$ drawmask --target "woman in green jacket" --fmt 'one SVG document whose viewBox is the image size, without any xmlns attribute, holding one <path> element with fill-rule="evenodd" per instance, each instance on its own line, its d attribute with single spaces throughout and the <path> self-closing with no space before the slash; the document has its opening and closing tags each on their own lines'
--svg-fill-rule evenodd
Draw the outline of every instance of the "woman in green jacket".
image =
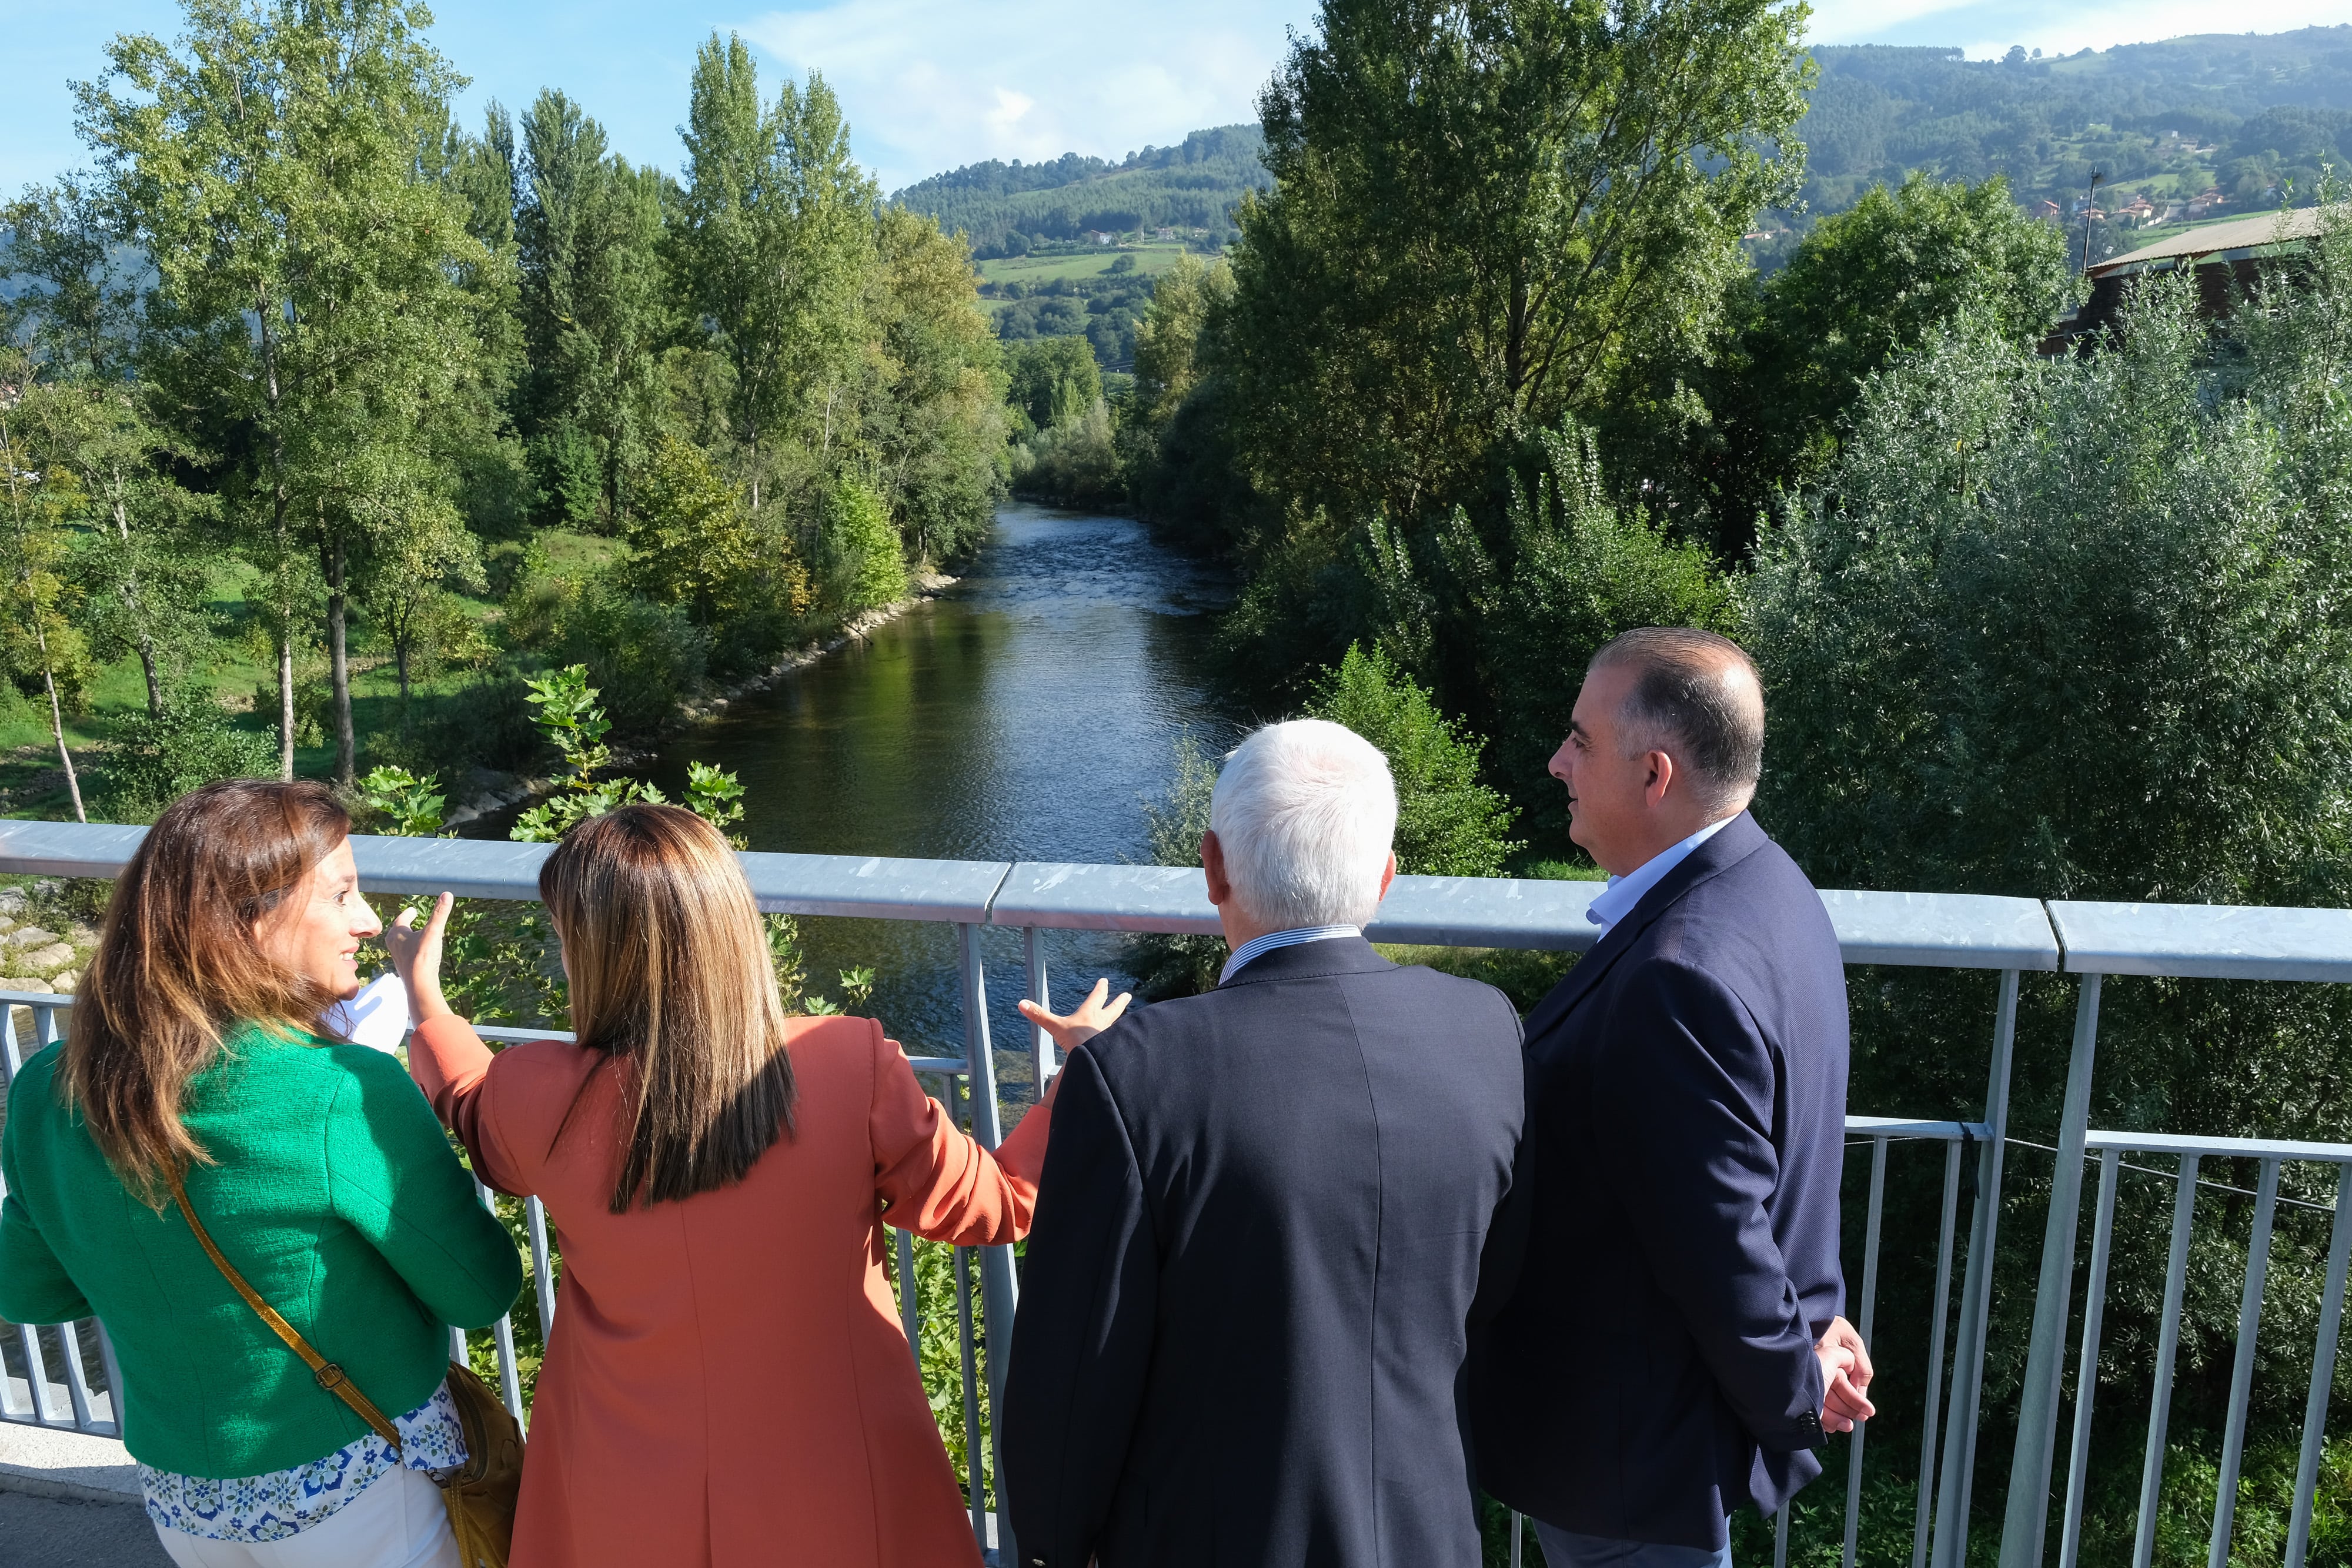
<svg viewBox="0 0 2352 1568">
<path fill-rule="evenodd" d="M 113 1396 L 160 1541 L 183 1568 L 457 1568 L 459 1558 L 431 1471 L 462 1463 L 466 1450 L 445 1385 L 450 1324 L 480 1327 L 509 1309 L 521 1283 L 517 1249 L 478 1199 L 431 1109 L 395 1058 L 313 1032 L 323 1009 L 357 992 L 356 947 L 382 926 L 358 889 L 346 813 L 322 785 L 239 780 L 206 786 L 173 804 L 147 834 L 116 885 L 66 1040 L 29 1059 L 11 1087 L 0 1153 L 0 1319 L 42 1324 L 97 1315 L 110 1333 L 122 1380 Z M 397 1452 L 322 1385 L 235 1291 L 200 1246 L 170 1191 L 173 1176 L 224 1254 L 257 1292 L 394 1421 L 404 1439 Z"/>
</svg>

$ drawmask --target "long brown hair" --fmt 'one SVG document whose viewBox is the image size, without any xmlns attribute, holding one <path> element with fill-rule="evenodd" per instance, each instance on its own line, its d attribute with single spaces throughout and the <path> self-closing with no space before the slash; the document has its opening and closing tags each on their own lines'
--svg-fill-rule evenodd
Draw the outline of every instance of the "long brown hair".
<svg viewBox="0 0 2352 1568">
<path fill-rule="evenodd" d="M 625 1151 L 610 1201 L 614 1214 L 739 1183 L 778 1138 L 792 1134 L 795 1092 L 782 1004 L 753 896 L 725 839 L 706 821 L 678 807 L 638 804 L 586 820 L 570 830 L 540 872 L 541 894 L 563 946 L 573 1024 L 580 1045 L 631 1070 L 622 1082 L 635 1092 Z"/>
<path fill-rule="evenodd" d="M 315 782 L 232 780 L 203 786 L 167 807 L 134 852 L 112 892 L 63 1051 L 64 1087 L 110 1163 L 129 1186 L 153 1202 L 166 1175 L 209 1157 L 180 1120 L 186 1085 L 217 1056 L 226 1028 L 241 1019 L 310 1024 L 334 998 L 324 988 L 263 955 L 255 928 L 304 886 L 310 873 L 349 835 L 350 817 L 327 788 Z"/>
</svg>

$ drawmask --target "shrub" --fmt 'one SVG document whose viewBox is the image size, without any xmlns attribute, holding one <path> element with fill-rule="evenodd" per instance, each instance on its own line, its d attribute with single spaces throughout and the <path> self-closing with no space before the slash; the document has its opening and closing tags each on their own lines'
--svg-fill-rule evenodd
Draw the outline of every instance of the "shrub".
<svg viewBox="0 0 2352 1568">
<path fill-rule="evenodd" d="M 91 793 L 94 818 L 119 822 L 150 822 L 181 794 L 220 779 L 275 777 L 279 769 L 275 733 L 238 728 L 207 692 L 187 689 L 172 694 L 158 716 L 141 712 L 118 722 Z"/>
<path fill-rule="evenodd" d="M 1477 782 L 1483 740 L 1465 734 L 1437 709 L 1426 693 L 1380 652 L 1350 646 L 1339 667 L 1326 670 L 1307 710 L 1310 716 L 1344 725 L 1379 747 L 1389 760 L 1400 806 L 1394 842 L 1400 871 L 1413 874 L 1492 877 L 1501 875 L 1506 859 L 1523 845 L 1506 838 L 1517 813 L 1496 792 Z"/>
<path fill-rule="evenodd" d="M 2294 276 L 2274 277 L 2217 344 L 2198 321 L 2189 279 L 2155 277 L 2126 303 L 2118 340 L 2053 361 L 1978 329 L 1948 332 L 1871 380 L 1828 486 L 1768 529 L 1743 600 L 1770 711 L 1760 815 L 1820 884 L 2112 900 L 2341 905 L 2352 903 L 2352 409 L 2341 389 L 2352 351 L 2352 232 L 2339 224 Z M 2202 1135 L 2352 1136 L 2352 1012 L 2341 988 L 2117 977 L 2104 988 L 2092 1124 Z M 1975 1115 L 1982 1103 L 1989 979 L 1880 974 L 1853 986 L 1855 1111 L 1923 1116 Z M 2175 1429 L 2219 1428 L 2235 1326 L 2243 1228 L 2207 1222 L 2196 1234 Z M 2170 1187 L 2131 1181 L 2118 1204 L 2104 1376 L 2142 1389 L 2157 1332 Z M 2290 1244 L 2284 1232 L 2273 1256 L 2256 1396 L 2293 1419 L 2326 1257 L 2315 1236 Z M 2021 1009 L 2011 1117 L 2020 1136 L 2045 1140 L 2057 1124 L 2075 983 L 2028 978 Z M 2048 1163 L 2018 1155 L 2006 1197 L 2032 1221 L 2002 1227 L 2001 1277 L 2032 1279 Z M 1991 1330 L 1985 1429 L 2012 1422 L 2028 1293 L 2011 1292 Z M 1925 1293 L 1881 1301 L 1881 1365 L 1914 1355 Z M 2281 1195 L 2327 1204 L 2333 1183 L 2290 1164 Z M 1924 1190 L 1901 1224 L 1932 1235 Z M 2216 1179 L 2251 1186 L 2249 1170 L 2211 1167 Z"/>
<path fill-rule="evenodd" d="M 910 591 L 898 536 L 883 498 L 869 486 L 845 473 L 837 478 L 826 499 L 824 540 L 828 559 L 828 588 L 840 609 L 856 612 L 905 600 Z"/>
</svg>

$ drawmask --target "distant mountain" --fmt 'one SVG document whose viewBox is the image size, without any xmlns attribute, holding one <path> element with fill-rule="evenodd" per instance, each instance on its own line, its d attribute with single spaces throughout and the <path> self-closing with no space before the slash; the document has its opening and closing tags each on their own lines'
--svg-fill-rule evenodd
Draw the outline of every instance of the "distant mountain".
<svg viewBox="0 0 2352 1568">
<path fill-rule="evenodd" d="M 936 216 L 945 229 L 965 231 L 978 257 L 992 257 L 1027 250 L 1032 240 L 1069 240 L 1090 231 L 1122 233 L 1169 227 L 1223 238 L 1232 233 L 1232 209 L 1249 190 L 1268 188 L 1272 181 L 1260 161 L 1263 135 L 1255 123 L 1193 131 L 1178 146 L 1142 149 L 1118 162 L 1073 153 L 1041 163 L 990 162 L 968 165 L 910 185 L 890 198 L 897 204 Z"/>
</svg>

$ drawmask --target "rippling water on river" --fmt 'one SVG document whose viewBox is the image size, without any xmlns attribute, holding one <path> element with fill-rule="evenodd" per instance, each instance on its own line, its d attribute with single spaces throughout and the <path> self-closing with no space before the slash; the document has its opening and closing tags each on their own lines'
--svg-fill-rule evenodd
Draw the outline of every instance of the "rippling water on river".
<svg viewBox="0 0 2352 1568">
<path fill-rule="evenodd" d="M 938 858 L 1111 862 L 1145 859 L 1144 799 L 1165 789 L 1180 733 L 1222 738 L 1236 718 L 1212 692 L 1204 669 L 1211 615 L 1225 591 L 1216 575 L 1158 546 L 1136 520 L 1012 505 L 1000 512 L 992 538 L 950 590 L 668 745 L 654 779 L 677 798 L 689 759 L 737 768 L 748 793 L 744 828 L 753 850 Z M 836 971 L 870 964 L 879 977 L 871 1009 L 914 1053 L 961 1054 L 962 1040 L 951 929 L 892 923 L 803 920 L 812 988 L 837 996 Z M 1012 1008 L 1024 979 L 1017 936 L 993 932 L 985 940 L 992 1029 L 1005 1080 L 1025 1079 L 1026 1029 Z M 1118 939 L 1065 933 L 1049 938 L 1055 997 L 1066 1002 L 1098 972 L 1118 977 Z"/>
</svg>

